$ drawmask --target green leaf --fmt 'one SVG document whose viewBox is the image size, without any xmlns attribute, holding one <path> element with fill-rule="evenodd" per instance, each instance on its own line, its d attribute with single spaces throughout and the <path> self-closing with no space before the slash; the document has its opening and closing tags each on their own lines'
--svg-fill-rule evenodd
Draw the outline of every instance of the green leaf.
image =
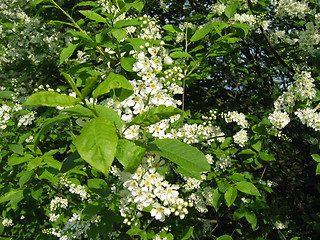
<svg viewBox="0 0 320 240">
<path fill-rule="evenodd" d="M 46 24 L 51 25 L 66 25 L 74 27 L 75 26 L 71 23 L 62 21 L 52 20 L 50 21 Z"/>
<path fill-rule="evenodd" d="M 114 126 L 110 121 L 102 117 L 92 119 L 84 125 L 80 135 L 75 138 L 74 143 L 81 157 L 92 166 L 106 175 L 108 175 L 110 167 L 114 159 L 116 152 L 117 145 L 118 141 L 118 136 L 116 130 Z"/>
<path fill-rule="evenodd" d="M 233 141 L 233 138 L 232 137 L 229 137 L 225 138 L 225 139 L 223 143 L 221 143 L 220 148 L 223 149 L 228 148 Z"/>
<path fill-rule="evenodd" d="M 102 105 L 96 105 L 95 107 L 97 112 L 100 117 L 103 117 L 107 119 L 119 130 L 121 130 L 123 125 L 123 123 L 120 117 L 117 112 L 114 111 L 114 110 Z"/>
<path fill-rule="evenodd" d="M 131 85 L 129 81 L 123 76 L 119 74 L 116 74 L 111 72 L 103 82 L 99 84 L 97 88 L 94 90 L 92 94 L 94 98 L 98 98 L 98 97 L 108 93 L 112 90 L 114 89 L 114 96 L 120 101 L 122 101 L 128 97 L 133 93 L 133 90 Z"/>
<path fill-rule="evenodd" d="M 105 18 L 99 14 L 93 11 L 89 10 L 79 10 L 79 14 L 80 13 L 89 19 L 94 21 L 99 22 L 105 23 L 107 22 L 106 18 Z"/>
<path fill-rule="evenodd" d="M 232 4 L 231 4 L 227 6 L 226 7 L 224 11 L 225 15 L 229 18 L 233 17 L 237 11 L 238 5 L 238 3 L 234 3 Z"/>
<path fill-rule="evenodd" d="M 215 29 L 217 33 L 221 36 L 222 36 L 222 35 L 221 31 L 225 28 L 229 26 L 230 25 L 226 22 L 215 22 L 213 23 L 212 24 L 212 25 Z"/>
<path fill-rule="evenodd" d="M 115 28 L 121 28 L 131 26 L 137 26 L 141 25 L 141 21 L 139 19 L 135 18 L 134 19 L 126 20 L 121 20 L 117 21 L 114 25 Z"/>
<path fill-rule="evenodd" d="M 24 172 L 20 172 L 22 173 L 18 175 L 20 176 L 16 175 L 19 177 L 19 186 L 22 187 L 28 182 L 34 173 L 34 171 L 22 171 Z"/>
<path fill-rule="evenodd" d="M 8 144 L 9 149 L 13 152 L 16 153 L 20 154 L 21 156 L 24 152 L 24 150 L 23 145 L 19 144 Z"/>
<path fill-rule="evenodd" d="M 250 223 L 253 230 L 257 229 L 256 228 L 257 222 L 257 218 L 255 213 L 251 211 L 246 211 L 245 213 L 245 217 L 248 222 L 249 223 Z"/>
<path fill-rule="evenodd" d="M 55 117 L 47 119 L 42 125 L 38 133 L 35 135 L 34 140 L 34 150 L 36 151 L 38 143 L 39 143 L 41 137 L 50 131 L 52 126 L 57 123 L 59 122 L 70 118 L 70 116 L 63 114 L 65 115 L 59 115 Z"/>
<path fill-rule="evenodd" d="M 177 172 L 178 172 L 184 176 L 192 178 L 195 178 L 199 180 L 202 180 L 201 176 L 201 172 L 197 172 L 188 170 L 179 166 L 177 168 Z"/>
<path fill-rule="evenodd" d="M 19 189 L 11 189 L 10 191 L 6 193 L 1 196 L 0 197 L 0 203 L 3 203 L 9 201 L 12 203 L 17 203 L 23 199 L 23 190 Z"/>
<path fill-rule="evenodd" d="M 183 111 L 177 108 L 171 106 L 167 107 L 165 105 L 161 105 L 157 107 L 155 107 L 135 117 L 128 125 L 139 125 L 143 127 L 145 127 L 156 123 L 164 119 L 167 119 L 172 116 L 183 113 Z"/>
<path fill-rule="evenodd" d="M 61 64 L 67 59 L 72 56 L 72 55 L 78 46 L 78 44 L 75 44 L 71 42 L 72 43 L 70 43 L 64 48 L 62 50 L 60 54 L 59 64 Z"/>
<path fill-rule="evenodd" d="M 195 42 L 200 40 L 204 38 L 211 30 L 212 26 L 212 24 L 209 24 L 197 30 L 194 34 L 190 39 L 191 42 Z"/>
<path fill-rule="evenodd" d="M 316 175 L 320 175 L 320 163 L 318 163 L 316 169 Z"/>
<path fill-rule="evenodd" d="M 127 71 L 130 72 L 135 72 L 132 69 L 133 65 L 136 61 L 136 59 L 129 57 L 123 57 L 122 59 L 121 57 L 120 63 L 122 68 Z"/>
<path fill-rule="evenodd" d="M 144 7 L 144 3 L 143 2 L 138 0 L 139 1 L 135 1 L 130 3 L 126 3 L 125 5 L 118 14 L 120 14 L 127 11 L 131 8 L 134 8 L 135 9 L 140 13 Z"/>
<path fill-rule="evenodd" d="M 72 75 L 67 74 L 69 73 L 62 72 L 61 73 L 71 87 L 76 94 L 80 99 L 84 99 L 84 97 L 83 97 L 81 92 L 78 89 L 76 85 L 76 84 L 71 76 Z"/>
<path fill-rule="evenodd" d="M 232 240 L 232 237 L 229 235 L 223 235 L 217 238 L 215 239 L 218 240 Z"/>
<path fill-rule="evenodd" d="M 55 160 L 52 156 L 49 156 L 45 154 L 44 155 L 43 159 L 46 164 L 51 167 L 60 171 L 61 167 L 62 167 L 62 163 L 59 161 Z"/>
<path fill-rule="evenodd" d="M 218 210 L 220 206 L 221 198 L 222 194 L 220 192 L 218 188 L 216 189 L 215 189 L 213 193 L 212 200 L 213 206 L 216 212 L 218 212 Z"/>
<path fill-rule="evenodd" d="M 12 99 L 12 97 L 16 94 L 14 92 L 10 91 L 0 91 L 0 98 L 8 99 Z"/>
<path fill-rule="evenodd" d="M 170 57 L 175 58 L 192 58 L 192 57 L 189 53 L 185 52 L 178 51 L 170 53 Z"/>
<path fill-rule="evenodd" d="M 120 139 L 122 140 L 119 140 L 117 148 L 116 157 L 118 160 L 123 166 L 125 171 L 127 171 L 131 173 L 134 173 L 143 158 L 146 151 L 146 149 L 145 148 L 135 144 L 135 143 L 129 140 L 125 139 Z"/>
<path fill-rule="evenodd" d="M 186 240 L 190 239 L 193 234 L 194 226 L 189 226 L 191 227 L 188 227 L 183 231 L 182 236 L 180 239 L 182 240 Z"/>
<path fill-rule="evenodd" d="M 243 156 L 248 158 L 249 157 L 255 156 L 257 153 L 251 149 L 245 149 L 241 151 L 237 154 L 241 155 L 245 155 Z"/>
<path fill-rule="evenodd" d="M 246 180 L 243 174 L 239 173 L 235 173 L 233 174 L 228 177 L 230 180 L 236 181 L 240 182 L 238 181 L 246 181 Z"/>
<path fill-rule="evenodd" d="M 162 28 L 167 31 L 170 32 L 174 33 L 177 32 L 182 32 L 182 30 L 178 27 L 174 25 L 170 24 L 163 26 Z"/>
<path fill-rule="evenodd" d="M 49 2 L 49 0 L 34 0 L 30 3 L 31 7 L 35 7 L 40 4 L 44 2 Z"/>
<path fill-rule="evenodd" d="M 85 81 L 86 81 L 85 86 L 81 91 L 81 93 L 83 97 L 84 98 L 88 96 L 96 86 L 99 79 L 97 76 L 89 76 L 91 77 L 87 77 Z"/>
<path fill-rule="evenodd" d="M 320 163 L 320 155 L 318 154 L 312 154 L 311 156 L 315 161 Z"/>
<path fill-rule="evenodd" d="M 10 166 L 18 165 L 29 161 L 33 159 L 34 157 L 31 155 L 29 155 L 21 157 L 17 155 L 14 154 L 9 157 L 7 165 L 8 164 Z"/>
<path fill-rule="evenodd" d="M 98 214 L 104 207 L 105 209 L 106 204 L 104 199 L 98 199 L 92 202 L 88 203 L 87 203 L 85 207 L 81 213 L 81 219 L 88 221 L 89 220 L 94 216 Z"/>
<path fill-rule="evenodd" d="M 65 173 L 73 169 L 78 166 L 83 166 L 85 162 L 80 156 L 78 152 L 73 152 L 64 160 L 62 164 L 60 172 Z"/>
<path fill-rule="evenodd" d="M 73 107 L 67 108 L 66 108 L 60 111 L 74 116 L 83 117 L 90 117 L 90 118 L 95 116 L 93 112 L 89 109 L 83 106 L 84 105 L 77 105 Z"/>
<path fill-rule="evenodd" d="M 93 40 L 86 34 L 82 32 L 73 30 L 70 30 L 66 32 L 66 35 L 70 35 L 77 38 L 84 40 L 88 42 L 93 42 Z"/>
<path fill-rule="evenodd" d="M 95 7 L 97 4 L 97 2 L 89 1 L 85 1 L 81 2 L 77 4 L 73 7 L 73 11 L 76 7 L 85 6 L 90 6 Z"/>
<path fill-rule="evenodd" d="M 244 37 L 246 37 L 249 32 L 250 28 L 250 25 L 243 23 L 237 23 L 230 25 L 233 27 L 241 30 L 240 35 Z"/>
<path fill-rule="evenodd" d="M 112 36 L 118 40 L 119 41 L 120 41 L 127 37 L 127 34 L 125 30 L 121 29 L 113 29 L 109 32 L 111 32 Z"/>
<path fill-rule="evenodd" d="M 230 207 L 232 205 L 236 198 L 238 194 L 237 188 L 235 187 L 231 187 L 225 192 L 224 197 L 225 198 L 227 207 Z"/>
<path fill-rule="evenodd" d="M 262 142 L 260 140 L 258 141 L 252 145 L 251 146 L 252 148 L 258 152 L 260 152 L 262 146 Z"/>
<path fill-rule="evenodd" d="M 65 95 L 60 94 L 56 92 L 46 91 L 41 91 L 43 92 L 38 92 L 34 94 L 33 94 L 29 97 L 27 99 L 23 105 L 26 106 L 26 105 L 35 106 L 39 106 L 58 107 L 64 107 L 71 106 L 75 105 L 80 102 L 80 99 L 71 96 Z"/>
<path fill-rule="evenodd" d="M 245 181 L 241 181 L 236 183 L 236 188 L 240 191 L 248 194 L 257 196 L 261 196 L 258 190 L 252 183 Z"/>
<path fill-rule="evenodd" d="M 102 197 L 107 197 L 109 191 L 108 190 L 108 186 L 104 179 L 95 178 L 93 179 L 89 179 L 87 184 L 90 190 L 96 193 Z"/>
<path fill-rule="evenodd" d="M 262 160 L 267 161 L 274 161 L 276 160 L 273 154 L 270 154 L 266 152 L 260 152 L 260 153 L 259 155 Z"/>
<path fill-rule="evenodd" d="M 196 148 L 192 146 L 174 139 L 160 139 L 152 142 L 149 147 L 148 151 L 154 152 L 158 154 L 163 157 L 164 157 L 190 172 L 199 172 L 197 173 L 205 172 L 210 170 L 210 165 L 202 152 Z"/>
</svg>

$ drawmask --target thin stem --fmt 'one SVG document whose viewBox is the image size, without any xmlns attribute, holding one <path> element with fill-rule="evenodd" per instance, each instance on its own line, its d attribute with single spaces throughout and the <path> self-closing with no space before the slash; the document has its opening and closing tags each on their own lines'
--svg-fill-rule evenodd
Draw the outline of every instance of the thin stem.
<svg viewBox="0 0 320 240">
<path fill-rule="evenodd" d="M 276 59 L 280 62 L 279 63 L 289 70 L 291 73 L 295 73 L 294 72 L 293 68 L 288 65 L 282 58 L 278 53 L 273 45 L 270 40 L 266 32 L 262 26 L 260 24 L 259 29 L 267 42 L 268 45 Z M 253 8 L 251 0 L 247 0 L 250 11 L 253 12 Z"/>
<path fill-rule="evenodd" d="M 66 15 L 71 22 L 74 27 L 76 28 L 82 33 L 89 37 L 87 33 L 83 30 L 71 16 L 70 14 L 69 14 L 62 8 L 53 0 L 50 0 L 53 5 L 58 9 L 65 15 Z M 97 46 L 96 48 L 101 55 L 105 56 L 105 55 L 101 47 Z"/>
</svg>

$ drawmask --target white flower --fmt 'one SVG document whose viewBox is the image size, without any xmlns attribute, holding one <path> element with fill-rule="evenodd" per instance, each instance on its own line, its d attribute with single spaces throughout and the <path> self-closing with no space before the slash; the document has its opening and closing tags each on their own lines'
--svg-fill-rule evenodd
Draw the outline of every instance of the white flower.
<svg viewBox="0 0 320 240">
<path fill-rule="evenodd" d="M 162 206 L 158 204 L 156 204 L 153 208 L 150 213 L 152 217 L 155 217 L 155 219 L 161 221 L 162 223 L 165 219 L 165 216 L 169 216 L 171 213 L 170 209 Z"/>
<path fill-rule="evenodd" d="M 243 129 L 242 129 L 233 136 L 234 142 L 242 147 L 244 147 L 246 142 L 248 141 L 247 131 Z"/>
<path fill-rule="evenodd" d="M 285 127 L 290 121 L 290 118 L 288 114 L 289 113 L 283 112 L 277 110 L 270 114 L 268 118 L 270 120 L 271 124 L 275 126 L 277 129 L 281 129 Z"/>
<path fill-rule="evenodd" d="M 4 227 L 8 227 L 13 226 L 13 222 L 12 219 L 4 218 L 2 222 L 2 224 Z"/>
</svg>

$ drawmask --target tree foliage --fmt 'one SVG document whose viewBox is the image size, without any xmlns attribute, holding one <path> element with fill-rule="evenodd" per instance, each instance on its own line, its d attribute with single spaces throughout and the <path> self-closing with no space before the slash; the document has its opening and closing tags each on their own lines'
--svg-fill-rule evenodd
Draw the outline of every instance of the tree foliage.
<svg viewBox="0 0 320 240">
<path fill-rule="evenodd" d="M 234 1 L 108 0 L 87 1 L 65 0 L 3 0 L 0 4 L 1 53 L 0 72 L 0 237 L 4 239 L 289 239 L 316 239 L 319 235 L 320 214 L 318 201 L 320 193 L 319 112 L 319 52 L 320 4 L 315 1 L 260 0 Z"/>
</svg>

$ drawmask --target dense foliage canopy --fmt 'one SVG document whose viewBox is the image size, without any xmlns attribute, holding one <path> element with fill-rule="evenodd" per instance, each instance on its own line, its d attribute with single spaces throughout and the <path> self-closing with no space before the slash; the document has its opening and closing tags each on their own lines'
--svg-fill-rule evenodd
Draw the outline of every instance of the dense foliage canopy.
<svg viewBox="0 0 320 240">
<path fill-rule="evenodd" d="M 93 1 L 67 0 L 1 0 L 0 7 L 0 239 L 7 239 L 196 239 L 215 239 L 219 240 L 242 239 L 317 239 L 320 235 L 320 161 L 319 144 L 320 116 L 320 67 L 320 2 L 311 0 L 221 0 L 217 1 L 201 0 L 97 0 Z"/>
</svg>

